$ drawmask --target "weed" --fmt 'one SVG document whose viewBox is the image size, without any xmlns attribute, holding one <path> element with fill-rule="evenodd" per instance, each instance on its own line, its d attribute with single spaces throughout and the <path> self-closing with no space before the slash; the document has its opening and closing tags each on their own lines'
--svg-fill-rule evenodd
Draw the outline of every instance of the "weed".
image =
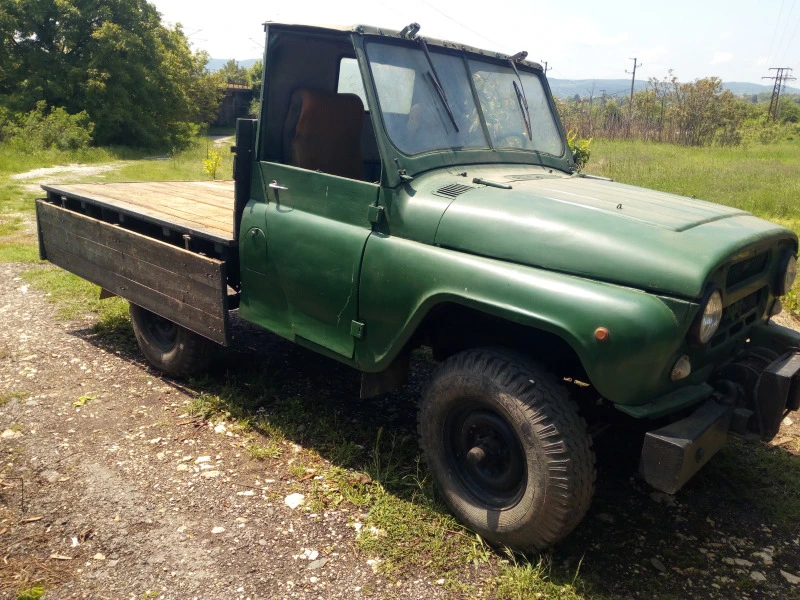
<svg viewBox="0 0 800 600">
<path fill-rule="evenodd" d="M 28 396 L 28 392 L 17 391 L 8 392 L 0 393 L 0 407 L 13 399 L 20 399 L 24 398 Z"/>
<path fill-rule="evenodd" d="M 225 406 L 224 402 L 219 396 L 205 393 L 192 400 L 189 409 L 189 415 L 196 416 L 207 419 L 217 414 L 223 410 Z"/>
<path fill-rule="evenodd" d="M 72 405 L 76 407 L 80 407 L 84 406 L 95 399 L 92 395 L 83 395 L 76 400 L 72 402 Z"/>
<path fill-rule="evenodd" d="M 213 150 L 208 150 L 206 158 L 202 160 L 203 166 L 203 171 L 214 180 L 216 179 L 216 175 L 221 163 L 221 154 Z"/>
<path fill-rule="evenodd" d="M 260 460 L 264 460 L 268 458 L 273 459 L 279 458 L 282 453 L 282 446 L 274 440 L 270 439 L 266 444 L 252 443 L 246 446 L 246 450 L 253 459 Z"/>
<path fill-rule="evenodd" d="M 497 598 L 503 600 L 526 600 L 530 598 L 544 598 L 556 600 L 578 600 L 582 598 L 574 585 L 577 573 L 572 583 L 567 583 L 560 585 L 550 580 L 550 562 L 544 558 L 540 558 L 535 564 L 524 558 L 517 558 L 514 554 L 509 552 L 509 561 L 501 566 L 496 581 L 497 586 L 496 591 Z"/>
<path fill-rule="evenodd" d="M 305 465 L 301 462 L 299 463 L 295 463 L 289 466 L 289 471 L 294 477 L 299 478 L 303 477 L 307 474 Z"/>
<path fill-rule="evenodd" d="M 17 600 L 40 600 L 43 596 L 45 592 L 45 588 L 41 585 L 36 585 L 32 587 L 18 592 L 17 593 Z"/>
</svg>

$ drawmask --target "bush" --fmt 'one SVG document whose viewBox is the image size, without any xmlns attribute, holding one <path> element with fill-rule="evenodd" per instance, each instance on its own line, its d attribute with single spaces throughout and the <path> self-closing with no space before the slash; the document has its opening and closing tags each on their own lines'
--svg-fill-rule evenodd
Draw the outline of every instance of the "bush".
<svg viewBox="0 0 800 600">
<path fill-rule="evenodd" d="M 742 141 L 745 146 L 756 143 L 759 144 L 767 144 L 784 141 L 791 141 L 800 134 L 800 125 L 789 122 L 784 123 L 780 122 L 775 122 L 768 120 L 764 117 L 758 117 L 745 120 L 741 128 Z"/>
<path fill-rule="evenodd" d="M 573 156 L 577 171 L 581 172 L 588 162 L 591 155 L 591 151 L 589 147 L 592 139 L 578 139 L 577 131 L 571 130 L 567 135 L 567 140 L 569 149 Z"/>
<path fill-rule="evenodd" d="M 4 137 L 8 137 L 13 145 L 24 151 L 32 151 L 53 149 L 66 150 L 84 149 L 89 146 L 92 141 L 94 126 L 85 110 L 71 116 L 61 107 L 48 107 L 44 101 L 38 101 L 35 109 L 24 116 L 15 123 L 11 123 L 4 128 Z"/>
</svg>

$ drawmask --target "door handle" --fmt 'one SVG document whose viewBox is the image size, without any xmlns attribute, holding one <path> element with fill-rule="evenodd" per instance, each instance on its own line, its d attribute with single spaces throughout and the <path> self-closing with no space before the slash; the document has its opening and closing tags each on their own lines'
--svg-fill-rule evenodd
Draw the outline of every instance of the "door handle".
<svg viewBox="0 0 800 600">
<path fill-rule="evenodd" d="M 276 180 L 272 180 L 268 187 L 275 190 L 288 190 L 288 187 L 279 185 Z"/>
</svg>

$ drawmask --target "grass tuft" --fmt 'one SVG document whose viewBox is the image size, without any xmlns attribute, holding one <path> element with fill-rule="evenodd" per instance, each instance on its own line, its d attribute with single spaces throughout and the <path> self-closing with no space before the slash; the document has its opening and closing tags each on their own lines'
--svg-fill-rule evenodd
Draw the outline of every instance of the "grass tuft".
<svg viewBox="0 0 800 600">
<path fill-rule="evenodd" d="M 540 558 L 535 564 L 524 558 L 518 558 L 509 552 L 510 560 L 505 564 L 501 565 L 496 582 L 496 595 L 499 600 L 526 600 L 537 598 L 552 600 L 581 600 L 582 596 L 575 587 L 578 574 L 576 573 L 572 582 L 560 584 L 553 582 L 550 578 L 550 563 L 546 558 Z"/>
<path fill-rule="evenodd" d="M 5 404 L 14 399 L 22 399 L 28 396 L 28 392 L 18 391 L 13 391 L 7 392 L 0 393 L 0 406 Z"/>
<path fill-rule="evenodd" d="M 36 585 L 32 587 L 17 592 L 17 600 L 39 600 L 43 597 L 45 592 L 45 588 L 41 585 Z"/>
<path fill-rule="evenodd" d="M 29 283 L 33 288 L 43 292 L 49 301 L 56 304 L 58 317 L 65 320 L 77 319 L 89 312 L 97 314 L 103 323 L 98 330 L 99 333 L 110 330 L 111 325 L 124 319 L 127 312 L 127 301 L 117 297 L 104 300 L 99 299 L 100 289 L 99 287 L 69 272 L 55 268 L 41 268 L 26 271 L 21 274 L 22 279 Z"/>
<path fill-rule="evenodd" d="M 732 438 L 698 476 L 711 479 L 710 485 L 716 485 L 755 508 L 764 518 L 781 527 L 796 527 L 800 520 L 800 455 L 794 454 L 781 447 L 772 446 L 759 442 L 745 442 L 737 438 Z"/>
</svg>

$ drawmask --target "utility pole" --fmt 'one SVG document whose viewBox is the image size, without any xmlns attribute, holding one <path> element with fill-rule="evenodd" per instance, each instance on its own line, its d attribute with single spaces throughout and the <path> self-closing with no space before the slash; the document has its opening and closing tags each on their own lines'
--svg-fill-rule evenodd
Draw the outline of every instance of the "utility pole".
<svg viewBox="0 0 800 600">
<path fill-rule="evenodd" d="M 544 67 L 543 69 L 545 77 L 547 76 L 547 72 L 550 70 L 552 70 L 552 68 L 548 68 L 548 62 L 546 61 L 541 61 L 542 64 L 543 62 Z"/>
<path fill-rule="evenodd" d="M 632 78 L 630 96 L 629 112 L 628 121 L 628 135 L 630 135 L 630 129 L 632 120 L 632 116 L 634 96 L 634 90 L 636 71 L 637 68 L 642 66 L 642 64 L 637 62 L 637 58 L 630 58 L 633 62 L 633 68 L 632 72 L 626 70 L 626 73 L 632 74 Z"/>
<path fill-rule="evenodd" d="M 770 79 L 774 80 L 773 90 L 768 113 L 768 119 L 770 118 L 774 121 L 778 120 L 780 113 L 780 96 L 787 81 L 792 81 L 797 79 L 791 76 L 792 68 L 784 67 L 779 68 L 770 68 L 769 70 L 777 71 L 775 75 L 762 77 L 762 79 Z"/>
</svg>

